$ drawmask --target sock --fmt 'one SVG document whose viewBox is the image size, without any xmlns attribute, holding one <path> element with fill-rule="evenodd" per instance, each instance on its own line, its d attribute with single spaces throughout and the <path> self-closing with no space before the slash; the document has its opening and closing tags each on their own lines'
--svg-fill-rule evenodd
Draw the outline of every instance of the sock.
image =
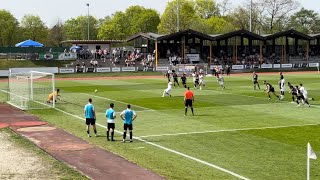
<svg viewBox="0 0 320 180">
<path fill-rule="evenodd" d="M 187 106 L 185 109 L 185 115 L 187 115 Z"/>
<path fill-rule="evenodd" d="M 268 96 L 271 100 L 271 96 L 269 95 Z"/>
<path fill-rule="evenodd" d="M 295 96 L 292 96 L 292 100 L 293 102 L 295 98 L 293 97 Z"/>
<path fill-rule="evenodd" d="M 193 108 L 192 107 L 191 109 L 193 116 L 194 114 Z"/>
<path fill-rule="evenodd" d="M 130 140 L 132 140 L 132 134 L 133 134 L 131 130 L 130 135 Z"/>
<path fill-rule="evenodd" d="M 114 131 L 112 131 L 111 134 L 111 138 L 113 141 L 114 137 Z"/>
<path fill-rule="evenodd" d="M 258 85 L 259 90 L 260 88 L 259 83 Z"/>
<path fill-rule="evenodd" d="M 254 85 L 254 90 L 256 90 L 256 85 Z"/>
<path fill-rule="evenodd" d="M 109 129 L 106 134 L 107 134 L 107 139 L 109 139 Z"/>
<path fill-rule="evenodd" d="M 308 101 L 306 100 L 305 99 L 305 103 L 309 105 Z"/>
<path fill-rule="evenodd" d="M 123 138 L 125 141 L 126 137 L 126 130 L 123 134 Z"/>
<path fill-rule="evenodd" d="M 87 134 L 90 134 L 89 130 L 88 132 L 87 130 Z"/>
<path fill-rule="evenodd" d="M 94 133 L 97 134 L 97 130 L 94 130 Z"/>
</svg>

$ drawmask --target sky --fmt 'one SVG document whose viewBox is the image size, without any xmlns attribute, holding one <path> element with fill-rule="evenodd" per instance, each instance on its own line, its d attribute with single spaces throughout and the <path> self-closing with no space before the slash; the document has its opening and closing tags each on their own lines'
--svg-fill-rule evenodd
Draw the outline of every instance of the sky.
<svg viewBox="0 0 320 180">
<path fill-rule="evenodd" d="M 25 14 L 39 15 L 48 27 L 52 27 L 54 25 L 60 20 L 64 21 L 71 18 L 74 18 L 81 15 L 87 15 L 88 11 L 87 3 L 89 3 L 89 14 L 97 18 L 103 18 L 108 15 L 110 15 L 117 11 L 123 11 L 130 6 L 135 5 L 140 5 L 148 8 L 152 8 L 157 10 L 161 14 L 163 13 L 166 6 L 169 0 L 0 0 L 0 9 L 4 9 L 9 11 L 18 19 L 19 23 Z M 320 14 L 320 0 L 297 0 L 300 2 L 301 6 L 307 9 L 312 9 Z M 237 6 L 243 3 L 249 2 L 249 0 L 228 0 L 233 6 Z M 221 2 L 223 0 L 217 0 L 217 2 Z"/>
</svg>

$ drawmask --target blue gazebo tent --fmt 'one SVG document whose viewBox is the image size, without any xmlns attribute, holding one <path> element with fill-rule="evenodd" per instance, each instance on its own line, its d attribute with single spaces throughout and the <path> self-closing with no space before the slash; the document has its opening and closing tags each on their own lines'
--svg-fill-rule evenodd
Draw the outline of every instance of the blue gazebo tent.
<svg viewBox="0 0 320 180">
<path fill-rule="evenodd" d="M 19 43 L 14 46 L 18 47 L 44 47 L 44 45 L 40 43 L 29 39 L 29 40 L 24 41 Z"/>
</svg>

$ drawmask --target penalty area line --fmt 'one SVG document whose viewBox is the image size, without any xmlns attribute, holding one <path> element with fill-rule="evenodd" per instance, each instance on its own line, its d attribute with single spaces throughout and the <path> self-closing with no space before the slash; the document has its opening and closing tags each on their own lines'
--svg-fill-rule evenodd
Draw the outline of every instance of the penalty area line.
<svg viewBox="0 0 320 180">
<path fill-rule="evenodd" d="M 234 132 L 241 131 L 258 130 L 275 129 L 286 128 L 295 127 L 312 126 L 316 126 L 320 125 L 320 123 L 315 123 L 317 124 L 303 124 L 299 125 L 281 126 L 273 126 L 269 127 L 253 128 L 245 128 L 235 129 L 217 130 L 205 131 L 193 132 L 179 133 L 165 134 L 151 135 L 139 136 L 139 138 L 157 137 L 170 136 L 188 135 L 197 134 L 213 133 L 226 132 Z"/>
<path fill-rule="evenodd" d="M 103 99 L 116 102 L 124 104 L 130 104 L 122 101 L 115 100 L 108 98 L 100 96 L 90 94 L 84 93 L 79 93 L 87 96 L 97 97 L 95 98 Z M 132 104 L 133 106 L 144 109 L 150 111 L 157 111 L 149 108 L 148 108 Z"/>
<path fill-rule="evenodd" d="M 197 162 L 211 167 L 229 174 L 236 177 L 240 179 L 246 180 L 250 180 L 250 179 L 240 175 L 236 173 L 223 168 L 205 161 L 199 159 L 185 154 L 175 150 L 156 144 L 140 138 L 141 137 L 136 137 L 134 136 L 133 138 L 140 141 L 145 143 L 159 148 L 175 154 L 182 156 L 186 158 Z M 73 117 L 83 121 L 85 121 L 85 118 L 72 114 L 57 108 L 53 108 L 56 110 Z M 101 127 L 107 129 L 107 127 L 98 123 L 96 123 L 96 125 Z M 122 132 L 115 130 L 118 134 L 122 134 Z"/>
</svg>

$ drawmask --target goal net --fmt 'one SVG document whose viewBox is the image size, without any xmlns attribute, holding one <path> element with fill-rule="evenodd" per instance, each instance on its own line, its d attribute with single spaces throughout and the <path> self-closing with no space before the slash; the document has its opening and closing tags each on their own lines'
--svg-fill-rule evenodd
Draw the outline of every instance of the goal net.
<svg viewBox="0 0 320 180">
<path fill-rule="evenodd" d="M 54 108 L 55 106 L 55 97 L 53 97 L 53 101 L 49 103 L 47 102 L 49 94 L 54 93 L 54 74 L 34 71 L 22 73 L 9 73 L 9 96 L 8 103 L 20 109 L 27 110 L 33 109 L 37 109 Z"/>
</svg>

